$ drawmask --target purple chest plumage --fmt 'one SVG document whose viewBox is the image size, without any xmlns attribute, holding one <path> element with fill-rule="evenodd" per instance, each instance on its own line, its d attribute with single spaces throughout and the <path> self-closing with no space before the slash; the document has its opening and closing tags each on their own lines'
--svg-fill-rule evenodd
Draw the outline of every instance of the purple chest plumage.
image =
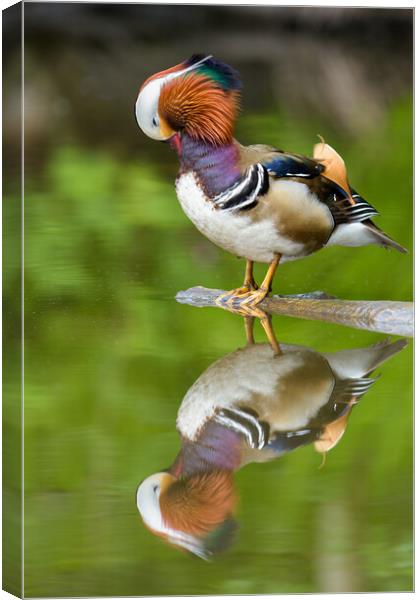
<svg viewBox="0 0 420 600">
<path fill-rule="evenodd" d="M 198 472 L 216 469 L 233 471 L 239 468 L 241 460 L 241 451 L 243 444 L 243 439 L 241 435 L 233 431 L 214 422 L 210 422 L 206 427 L 196 442 L 185 441 L 181 450 L 182 460 L 182 473 L 187 476 L 192 475 Z"/>
<path fill-rule="evenodd" d="M 220 146 L 216 146 L 195 140 L 185 135 L 182 137 L 180 153 L 181 173 L 186 172 L 193 171 L 200 183 L 207 196 L 213 197 L 223 192 L 240 179 L 241 173 L 238 167 L 238 152 L 234 144 L 228 144 Z"/>
</svg>

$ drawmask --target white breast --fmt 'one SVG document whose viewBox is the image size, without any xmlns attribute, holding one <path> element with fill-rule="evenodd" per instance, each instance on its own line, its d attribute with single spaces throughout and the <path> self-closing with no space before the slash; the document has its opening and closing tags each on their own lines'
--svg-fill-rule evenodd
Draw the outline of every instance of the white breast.
<svg viewBox="0 0 420 600">
<path fill-rule="evenodd" d="M 178 198 L 183 209 L 186 214 L 199 230 L 203 234 L 215 244 L 237 256 L 258 262 L 268 263 L 274 258 L 274 254 L 279 254 L 291 256 L 297 256 L 302 253 L 303 245 L 279 234 L 271 220 L 265 219 L 254 223 L 251 218 L 244 213 L 238 214 L 224 210 L 216 209 L 197 184 L 194 174 L 190 172 L 182 175 L 178 178 L 176 186 Z"/>
</svg>

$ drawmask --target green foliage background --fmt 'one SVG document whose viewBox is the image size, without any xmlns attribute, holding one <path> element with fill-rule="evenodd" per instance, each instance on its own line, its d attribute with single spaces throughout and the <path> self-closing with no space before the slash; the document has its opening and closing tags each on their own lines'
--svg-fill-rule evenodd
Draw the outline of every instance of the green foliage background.
<svg viewBox="0 0 420 600">
<path fill-rule="evenodd" d="M 235 546 L 220 559 L 208 564 L 164 545 L 143 527 L 135 507 L 135 491 L 141 479 L 169 465 L 180 447 L 174 419 L 184 394 L 207 365 L 245 343 L 241 319 L 218 309 L 197 309 L 175 303 L 176 291 L 198 284 L 229 290 L 241 281 L 244 264 L 204 240 L 183 214 L 174 194 L 175 157 L 161 145 L 161 161 L 151 160 L 145 151 L 128 160 L 111 153 L 66 142 L 55 146 L 44 169 L 27 175 L 25 206 L 25 596 L 55 596 L 317 592 L 337 586 L 340 591 L 399 591 L 412 589 L 412 378 L 410 346 L 381 369 L 382 375 L 353 412 L 346 434 L 319 471 L 320 458 L 309 446 L 271 463 L 249 465 L 237 474 L 240 531 Z M 243 143 L 264 142 L 307 154 L 318 131 L 345 157 L 352 185 L 381 212 L 375 222 L 411 251 L 407 256 L 373 247 L 327 249 L 307 259 L 280 267 L 274 289 L 281 294 L 321 289 L 342 298 L 410 300 L 412 296 L 412 179 L 411 104 L 403 99 L 392 108 L 384 125 L 362 139 L 340 138 L 321 122 L 292 121 L 276 111 L 243 115 L 237 135 Z M 280 341 L 328 351 L 367 346 L 384 336 L 321 323 L 279 318 L 273 321 Z M 18 263 L 8 265 L 10 281 L 18 271 Z M 13 306 L 13 291 L 6 292 L 6 302 Z"/>
</svg>

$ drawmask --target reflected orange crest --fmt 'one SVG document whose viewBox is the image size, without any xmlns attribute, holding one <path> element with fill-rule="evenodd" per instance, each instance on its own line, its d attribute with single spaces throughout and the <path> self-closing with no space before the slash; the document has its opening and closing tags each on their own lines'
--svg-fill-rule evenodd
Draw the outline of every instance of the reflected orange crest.
<svg viewBox="0 0 420 600">
<path fill-rule="evenodd" d="M 161 513 L 165 523 L 174 530 L 181 531 L 193 535 L 203 535 L 213 530 L 231 516 L 236 504 L 236 496 L 234 491 L 232 474 L 227 471 L 214 471 L 207 473 L 201 473 L 185 479 L 180 479 L 167 488 L 160 498 Z"/>
</svg>

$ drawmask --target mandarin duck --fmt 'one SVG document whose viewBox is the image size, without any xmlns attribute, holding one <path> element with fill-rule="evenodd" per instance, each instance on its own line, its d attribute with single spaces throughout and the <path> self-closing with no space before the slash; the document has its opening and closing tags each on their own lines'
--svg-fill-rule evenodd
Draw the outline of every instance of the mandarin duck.
<svg viewBox="0 0 420 600">
<path fill-rule="evenodd" d="M 313 443 L 318 452 L 325 453 L 332 449 L 343 436 L 352 408 L 376 380 L 367 375 L 407 345 L 404 339 L 392 343 L 388 341 L 365 348 L 323 354 L 302 346 L 280 345 L 280 354 L 275 354 L 270 344 L 248 345 L 216 361 L 196 381 L 185 395 L 177 415 L 177 429 L 181 438 L 181 449 L 170 468 L 145 479 L 137 489 L 137 507 L 146 526 L 154 533 L 173 545 L 207 559 L 226 548 L 232 541 L 235 528 L 234 513 L 236 502 L 233 473 L 248 463 L 269 461 L 306 444 Z"/>
<path fill-rule="evenodd" d="M 147 136 L 156 140 L 168 141 L 178 154 L 180 169 L 176 182 L 177 196 L 185 213 L 203 234 L 218 246 L 247 261 L 243 286 L 221 296 L 220 302 L 255 307 L 269 292 L 278 263 L 308 256 L 326 246 L 360 246 L 375 244 L 402 252 L 407 251 L 375 225 L 370 219 L 379 213 L 349 185 L 344 161 L 335 150 L 325 143 L 315 144 L 313 159 L 265 145 L 242 146 L 232 135 L 237 114 L 241 85 L 238 74 L 234 69 L 211 56 L 193 55 L 190 59 L 148 78 L 141 87 L 136 101 L 135 110 L 138 125 Z M 267 273 L 259 289 L 253 278 L 254 261 L 270 264 Z"/>
</svg>

